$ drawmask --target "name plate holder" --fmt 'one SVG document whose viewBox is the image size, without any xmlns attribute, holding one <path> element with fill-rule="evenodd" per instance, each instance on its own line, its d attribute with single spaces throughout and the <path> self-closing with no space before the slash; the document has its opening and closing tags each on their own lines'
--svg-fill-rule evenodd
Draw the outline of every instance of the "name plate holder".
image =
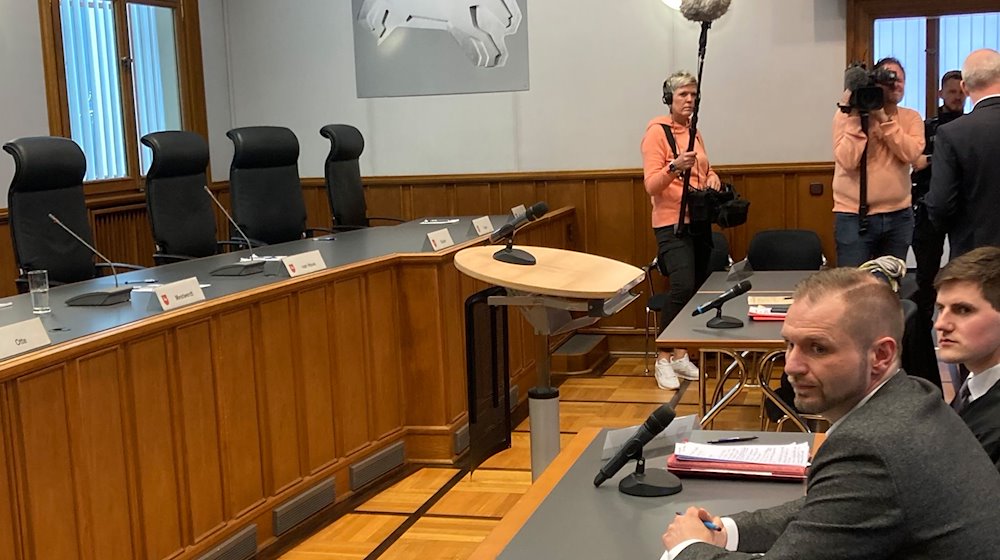
<svg viewBox="0 0 1000 560">
<path fill-rule="evenodd" d="M 325 270 L 327 267 L 323 258 L 318 250 L 313 250 L 293 255 L 288 256 L 281 259 L 287 273 L 292 278 Z"/>
<path fill-rule="evenodd" d="M 205 296 L 198 280 L 195 276 L 160 286 L 153 289 L 154 295 L 162 310 L 167 311 L 200 302 L 205 300 Z"/>
<path fill-rule="evenodd" d="M 40 318 L 35 317 L 31 319 L 0 327 L 0 359 L 4 359 L 49 345 L 51 341 Z"/>
<path fill-rule="evenodd" d="M 490 234 L 495 230 L 489 216 L 481 216 L 483 217 L 477 218 L 472 221 L 470 234 L 474 232 L 478 236 Z"/>
<path fill-rule="evenodd" d="M 445 228 L 442 229 L 427 233 L 427 244 L 424 245 L 426 249 L 428 244 L 434 252 L 453 246 L 455 244 L 449 230 Z"/>
</svg>

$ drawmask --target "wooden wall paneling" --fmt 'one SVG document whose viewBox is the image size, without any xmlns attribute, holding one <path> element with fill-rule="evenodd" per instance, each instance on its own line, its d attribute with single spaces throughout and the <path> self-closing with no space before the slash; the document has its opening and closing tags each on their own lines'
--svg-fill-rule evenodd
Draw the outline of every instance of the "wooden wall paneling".
<svg viewBox="0 0 1000 560">
<path fill-rule="evenodd" d="M 418 185 L 408 187 L 407 191 L 409 195 L 409 212 L 414 216 L 440 216 L 449 214 L 449 194 L 454 188 L 449 188 L 448 184 L 439 184 L 437 185 Z"/>
<path fill-rule="evenodd" d="M 443 296 L 439 302 L 441 314 L 443 318 L 441 343 L 443 348 L 444 366 L 444 395 L 446 424 L 454 424 L 467 412 L 467 395 L 464 314 L 464 301 L 473 293 L 464 291 L 459 277 L 464 275 L 455 267 L 451 258 L 437 262 L 437 271 L 443 290 Z"/>
<path fill-rule="evenodd" d="M 18 276 L 18 269 L 13 251 L 13 246 L 11 240 L 9 223 L 4 216 L 0 216 L 0 296 L 11 295 L 17 293 L 15 281 Z"/>
<path fill-rule="evenodd" d="M 20 529 L 17 494 L 14 484 L 15 476 L 15 468 L 14 455 L 12 451 L 13 434 L 8 385 L 0 385 L 0 558 L 15 560 L 19 560 L 23 558 L 20 545 Z"/>
<path fill-rule="evenodd" d="M 588 207 L 593 211 L 587 216 L 588 226 L 586 252 L 632 264 L 641 262 L 645 257 L 638 255 L 636 240 L 642 230 L 648 230 L 648 218 L 644 224 L 637 223 L 636 218 L 637 196 L 635 192 L 633 181 L 629 179 L 601 179 L 594 182 L 588 190 L 589 197 L 594 202 Z M 634 313 L 628 310 L 602 320 L 601 324 L 605 327 L 635 325 Z"/>
<path fill-rule="evenodd" d="M 11 410 L 16 417 L 12 423 L 16 430 L 18 477 L 22 499 L 22 532 L 24 547 L 38 560 L 57 560 L 82 557 L 79 533 L 81 508 L 76 491 L 73 460 L 70 449 L 70 420 L 66 402 L 67 398 L 65 384 L 66 368 L 61 366 L 16 379 Z M 59 519 L 61 523 L 51 523 L 52 519 Z"/>
<path fill-rule="evenodd" d="M 253 330 L 261 327 L 251 323 L 251 312 L 248 307 L 220 314 L 214 318 L 211 338 L 213 342 L 213 360 L 219 415 L 219 440 L 222 451 L 223 484 L 225 499 L 224 518 L 233 520 L 264 501 L 263 460 L 257 395 L 259 380 L 255 371 Z"/>
<path fill-rule="evenodd" d="M 175 347 L 173 365 L 178 386 L 176 407 L 182 421 L 180 431 L 183 443 L 182 464 L 185 491 L 183 498 L 188 543 L 198 543 L 224 526 L 226 509 L 224 500 L 221 438 L 224 425 L 219 413 L 220 400 L 216 390 L 212 351 L 216 346 L 210 320 L 198 320 L 180 326 L 174 331 Z"/>
<path fill-rule="evenodd" d="M 490 196 L 491 184 L 487 182 L 464 184 L 454 188 L 454 198 L 455 202 L 454 211 L 454 215 L 480 216 L 493 213 L 490 204 Z M 497 228 L 502 224 L 492 224 Z"/>
<path fill-rule="evenodd" d="M 788 188 L 787 195 L 796 215 L 795 227 L 814 230 L 821 239 L 824 253 L 830 266 L 836 266 L 836 255 L 834 233 L 834 218 L 832 210 L 833 203 L 832 190 L 832 176 L 812 172 L 793 175 L 794 181 Z M 822 184 L 822 195 L 811 195 L 810 190 L 810 184 Z"/>
<path fill-rule="evenodd" d="M 304 180 L 302 183 L 303 198 L 305 203 L 307 215 L 307 227 L 314 228 L 330 228 L 332 223 L 332 216 L 326 190 L 325 183 L 322 179 L 318 181 L 314 179 L 312 180 Z"/>
<path fill-rule="evenodd" d="M 297 352 L 301 353 L 301 373 L 298 390 L 300 397 L 299 413 L 304 432 L 303 437 L 303 461 L 305 472 L 311 475 L 333 464 L 338 458 L 334 432 L 335 426 L 333 407 L 334 393 L 333 380 L 334 370 L 332 361 L 333 353 L 329 325 L 331 313 L 335 313 L 335 307 L 326 299 L 326 287 L 320 287 L 298 291 L 296 299 L 296 312 L 298 319 L 294 324 Z"/>
<path fill-rule="evenodd" d="M 286 296 L 261 302 L 255 309 L 260 318 L 253 323 L 260 328 L 254 328 L 255 354 L 255 366 L 258 388 L 258 402 L 264 465 L 265 496 L 273 496 L 300 481 L 303 470 L 300 464 L 300 438 L 298 417 L 299 401 L 295 391 L 300 377 L 300 365 L 301 355 L 298 351 L 300 340 L 294 338 L 291 296 Z"/>
<path fill-rule="evenodd" d="M 397 218 L 402 219 L 413 219 L 413 215 L 403 205 L 404 200 L 407 198 L 403 196 L 403 188 L 399 185 L 394 185 L 390 187 L 374 188 L 367 188 L 365 193 L 369 216 L 380 216 Z"/>
<path fill-rule="evenodd" d="M 536 181 L 530 180 L 513 180 L 508 182 L 504 182 L 498 186 L 500 198 L 500 209 L 498 213 L 508 213 L 512 207 L 523 204 L 527 208 L 541 200 L 539 195 L 541 194 L 536 186 Z"/>
<path fill-rule="evenodd" d="M 407 372 L 404 378 L 404 389 L 406 396 L 406 424 L 410 426 L 444 425 L 447 420 L 444 380 L 440 376 L 444 361 L 442 346 L 427 341 L 440 341 L 444 330 L 435 294 L 443 294 L 436 266 L 411 260 L 399 269 L 398 293 L 407 295 L 399 297 L 400 362 Z"/>
<path fill-rule="evenodd" d="M 372 418 L 370 373 L 368 367 L 365 350 L 368 346 L 366 327 L 363 319 L 365 310 L 365 297 L 363 280 L 356 275 L 335 281 L 335 297 L 329 298 L 333 305 L 329 312 L 334 319 L 332 352 L 334 361 L 333 374 L 334 399 L 333 406 L 338 446 L 342 455 L 349 456 L 372 442 L 371 428 Z"/>
<path fill-rule="evenodd" d="M 137 508 L 129 496 L 136 481 L 129 471 L 135 461 L 133 450 L 126 450 L 126 431 L 124 413 L 125 392 L 122 384 L 124 377 L 117 347 L 111 347 L 82 357 L 67 371 L 66 380 L 71 450 L 75 488 L 77 496 L 83 558 L 134 558 L 141 548 Z"/>
<path fill-rule="evenodd" d="M 409 373 L 409 361 L 398 352 L 392 350 L 400 347 L 400 328 L 397 307 L 398 299 L 405 296 L 398 291 L 395 269 L 386 267 L 366 275 L 366 306 L 364 315 L 368 334 L 365 354 L 369 361 L 370 381 L 369 399 L 372 407 L 372 435 L 374 440 L 379 440 L 398 432 L 404 427 L 404 379 Z"/>
<path fill-rule="evenodd" d="M 152 234 L 147 215 L 145 204 L 128 204 L 126 205 L 91 209 L 94 246 L 114 262 L 121 262 L 145 266 L 154 266 L 152 256 L 155 250 Z"/>
<path fill-rule="evenodd" d="M 175 371 L 166 331 L 155 336 L 130 343 L 125 346 L 126 374 L 125 383 L 129 393 L 126 403 L 133 437 L 128 446 L 134 449 L 134 463 L 138 525 L 142 529 L 143 541 L 142 556 L 149 558 L 167 558 L 181 551 L 189 542 L 182 524 L 182 505 L 179 500 L 182 493 L 181 469 L 178 464 L 179 444 L 176 429 L 179 421 L 173 410 L 182 408 L 176 399 L 176 388 L 171 385 Z"/>
</svg>

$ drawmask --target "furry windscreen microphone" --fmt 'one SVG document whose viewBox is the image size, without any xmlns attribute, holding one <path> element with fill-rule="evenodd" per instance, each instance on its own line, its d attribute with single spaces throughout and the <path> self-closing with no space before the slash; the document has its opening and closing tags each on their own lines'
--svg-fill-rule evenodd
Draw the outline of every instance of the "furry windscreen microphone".
<svg viewBox="0 0 1000 560">
<path fill-rule="evenodd" d="M 863 66 L 852 65 L 845 70 L 844 79 L 844 88 L 853 92 L 860 88 L 865 87 L 869 82 L 869 75 L 867 70 Z"/>
<path fill-rule="evenodd" d="M 719 18 L 726 13 L 730 6 L 731 0 L 682 0 L 680 10 L 683 16 L 689 20 L 699 22 L 711 22 Z"/>
</svg>

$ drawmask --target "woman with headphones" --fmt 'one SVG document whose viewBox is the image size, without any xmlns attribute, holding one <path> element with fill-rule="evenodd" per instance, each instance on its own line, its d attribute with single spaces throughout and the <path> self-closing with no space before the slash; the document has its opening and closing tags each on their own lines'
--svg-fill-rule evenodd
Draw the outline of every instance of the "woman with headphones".
<svg viewBox="0 0 1000 560">
<path fill-rule="evenodd" d="M 669 76 L 663 84 L 663 101 L 669 108 L 669 114 L 652 119 L 647 126 L 641 145 L 645 188 L 652 201 L 652 224 L 658 247 L 658 261 L 670 280 L 670 291 L 667 303 L 660 314 L 659 329 L 664 330 L 707 278 L 709 260 L 712 249 L 711 222 L 690 222 L 690 212 L 686 212 L 683 231 L 678 233 L 675 228 L 679 221 L 685 171 L 691 170 L 690 187 L 720 189 L 721 180 L 710 166 L 700 132 L 696 134 L 694 150 L 688 151 L 691 121 L 698 89 L 697 78 L 688 72 L 680 71 Z M 686 349 L 675 349 L 671 352 L 658 352 L 655 368 L 656 381 L 662 389 L 675 389 L 679 387 L 678 377 L 691 380 L 699 380 L 699 371 L 688 357 Z"/>
</svg>

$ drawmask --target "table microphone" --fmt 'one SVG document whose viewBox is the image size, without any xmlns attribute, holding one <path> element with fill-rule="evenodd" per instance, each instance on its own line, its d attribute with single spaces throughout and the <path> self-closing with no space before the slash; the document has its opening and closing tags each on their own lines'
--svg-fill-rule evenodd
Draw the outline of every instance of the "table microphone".
<svg viewBox="0 0 1000 560">
<path fill-rule="evenodd" d="M 722 307 L 724 303 L 734 298 L 749 292 L 752 286 L 750 280 L 743 280 L 735 285 L 712 300 L 699 306 L 692 312 L 692 316 L 696 316 L 713 309 L 717 311 L 716 316 L 711 319 L 707 322 L 706 326 L 710 328 L 738 328 L 742 327 L 744 323 L 739 319 L 732 317 L 722 315 Z"/>
<path fill-rule="evenodd" d="M 50 220 L 69 234 L 76 240 L 110 266 L 115 284 L 114 288 L 108 288 L 85 293 L 67 299 L 65 303 L 69 306 L 105 306 L 130 301 L 130 294 L 133 286 L 120 286 L 117 276 L 117 271 L 113 262 L 95 248 L 57 218 L 52 213 L 46 214 Z"/>
<path fill-rule="evenodd" d="M 599 471 L 594 480 L 594 486 L 600 486 L 604 482 L 615 475 L 629 460 L 637 458 L 641 455 L 642 449 L 646 444 L 665 429 L 674 419 L 675 413 L 669 404 L 663 404 L 653 412 L 624 445 Z"/>
<path fill-rule="evenodd" d="M 526 210 L 524 215 L 516 216 L 491 234 L 490 239 L 491 244 L 507 239 L 506 247 L 494 253 L 493 259 L 510 264 L 525 265 L 533 265 L 537 263 L 535 257 L 522 249 L 513 248 L 513 238 L 516 231 L 519 226 L 529 221 L 533 221 L 542 216 L 548 211 L 548 207 L 544 200 L 536 203 Z"/>
<path fill-rule="evenodd" d="M 210 198 L 220 210 L 244 240 L 248 249 L 251 250 L 250 261 L 241 261 L 224 265 L 211 271 L 211 276 L 245 276 L 263 272 L 266 261 L 252 252 L 253 248 L 247 236 L 212 192 L 208 186 L 204 184 L 203 188 Z"/>
</svg>

